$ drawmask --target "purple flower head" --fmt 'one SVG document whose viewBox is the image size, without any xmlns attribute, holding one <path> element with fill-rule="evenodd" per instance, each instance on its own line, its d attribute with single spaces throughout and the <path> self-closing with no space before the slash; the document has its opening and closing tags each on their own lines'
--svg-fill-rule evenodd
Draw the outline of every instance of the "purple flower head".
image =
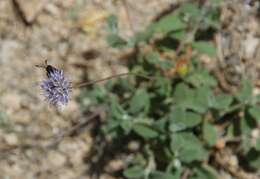
<svg viewBox="0 0 260 179">
<path fill-rule="evenodd" d="M 47 79 L 46 79 L 41 82 L 40 81 L 40 86 L 43 91 L 43 95 L 48 102 L 53 105 L 58 106 L 66 105 L 68 103 L 69 99 L 69 95 L 71 91 L 71 83 L 66 79 L 64 75 L 63 70 L 57 69 L 49 65 L 46 67 L 47 75 Z"/>
</svg>

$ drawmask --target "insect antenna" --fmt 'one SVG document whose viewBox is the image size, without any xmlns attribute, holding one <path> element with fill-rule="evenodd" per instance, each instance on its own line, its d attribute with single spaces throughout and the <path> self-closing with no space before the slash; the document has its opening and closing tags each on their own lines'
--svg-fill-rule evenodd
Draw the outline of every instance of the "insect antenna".
<svg viewBox="0 0 260 179">
<path fill-rule="evenodd" d="M 35 65 L 35 67 L 42 68 L 46 68 L 48 65 L 48 60 L 45 60 L 45 63 L 42 65 Z"/>
</svg>

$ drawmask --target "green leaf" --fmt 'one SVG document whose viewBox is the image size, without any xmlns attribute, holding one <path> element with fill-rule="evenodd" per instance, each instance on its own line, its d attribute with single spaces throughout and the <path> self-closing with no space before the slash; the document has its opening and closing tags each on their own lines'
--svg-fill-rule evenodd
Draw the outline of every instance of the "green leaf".
<svg viewBox="0 0 260 179">
<path fill-rule="evenodd" d="M 142 167 L 138 166 L 134 166 L 130 168 L 129 168 L 125 170 L 124 169 L 123 175 L 128 178 L 139 178 L 143 176 L 144 176 L 144 171 L 145 171 Z"/>
<path fill-rule="evenodd" d="M 259 124 L 260 122 L 260 107 L 258 106 L 254 106 L 249 108 L 249 113 L 252 117 L 258 121 Z"/>
<path fill-rule="evenodd" d="M 202 87 L 195 90 L 194 98 L 193 96 L 192 101 L 192 102 L 190 106 L 189 105 L 189 109 L 191 109 L 199 113 L 205 113 L 214 102 L 214 97 L 210 88 L 206 87 Z"/>
<path fill-rule="evenodd" d="M 130 105 L 129 112 L 134 113 L 138 113 L 143 111 L 146 112 L 149 110 L 150 104 L 150 97 L 148 93 L 143 89 L 138 89 L 133 97 L 130 102 Z"/>
<path fill-rule="evenodd" d="M 191 104 L 194 96 L 194 90 L 192 90 L 184 83 L 179 83 L 176 87 L 174 91 L 174 95 L 173 97 L 174 103 L 178 104 L 178 106 L 180 106 L 184 108 L 184 109 L 188 108 Z"/>
<path fill-rule="evenodd" d="M 199 53 L 206 54 L 210 56 L 211 57 L 217 56 L 216 55 L 216 49 L 214 45 L 212 43 L 204 41 L 197 41 L 192 43 L 192 47 L 197 50 L 198 50 Z"/>
<path fill-rule="evenodd" d="M 185 138 L 189 137 L 188 134 L 190 133 L 173 133 L 171 136 L 171 141 L 170 146 L 172 151 L 175 152 L 175 151 L 177 152 L 183 148 L 183 146 L 184 148 L 186 143 Z"/>
<path fill-rule="evenodd" d="M 107 27 L 109 32 L 113 34 L 117 34 L 118 32 L 118 20 L 116 16 L 114 15 L 110 15 L 107 19 Z"/>
<path fill-rule="evenodd" d="M 185 100 L 189 98 L 193 97 L 193 94 L 190 88 L 184 83 L 179 83 L 178 85 L 177 83 L 174 93 L 174 98 L 173 96 L 175 103 L 179 104 L 183 102 Z"/>
<path fill-rule="evenodd" d="M 133 122 L 130 117 L 126 116 L 126 118 L 122 121 L 120 125 L 121 125 L 121 126 L 127 135 L 131 130 L 133 125 Z"/>
<path fill-rule="evenodd" d="M 158 64 L 162 70 L 167 70 L 172 69 L 174 65 L 173 65 L 172 61 L 164 59 L 162 60 L 160 60 Z"/>
<path fill-rule="evenodd" d="M 136 89 L 134 85 L 128 80 L 126 80 L 123 78 L 119 78 L 114 81 L 111 81 L 113 80 L 107 82 L 106 84 L 106 88 L 110 90 L 108 91 L 113 91 L 113 89 L 118 89 L 119 87 L 120 91 L 121 92 L 126 92 L 124 93 L 130 92 L 134 92 Z"/>
<path fill-rule="evenodd" d="M 256 144 L 255 148 L 259 153 L 260 151 L 260 138 L 257 138 L 256 140 Z"/>
<path fill-rule="evenodd" d="M 217 138 L 217 132 L 214 126 L 211 124 L 207 122 L 204 122 L 203 127 L 203 137 L 207 143 L 211 146 L 214 146 L 216 142 Z"/>
<path fill-rule="evenodd" d="M 249 136 L 242 136 L 242 138 L 241 145 L 240 143 L 242 150 L 243 148 L 243 153 L 247 153 L 251 150 L 252 146 L 251 139 L 247 137 Z"/>
<path fill-rule="evenodd" d="M 241 91 L 240 91 L 234 96 L 241 102 L 247 102 L 251 100 L 252 96 L 253 87 L 251 82 L 248 80 L 243 80 L 242 83 L 242 87 Z"/>
<path fill-rule="evenodd" d="M 197 114 L 193 112 L 189 112 L 191 111 L 187 112 L 186 111 L 186 116 L 185 120 L 186 119 L 184 123 L 185 123 L 186 127 L 189 128 L 196 126 L 202 121 L 201 115 Z"/>
<path fill-rule="evenodd" d="M 177 86 L 175 91 L 174 96 L 175 101 L 177 104 L 185 109 L 189 109 L 199 113 L 204 113 L 215 103 L 215 99 L 211 89 L 207 87 L 202 86 L 202 87 L 195 89 L 191 89 L 185 85 L 183 84 L 181 84 Z"/>
<path fill-rule="evenodd" d="M 80 99 L 79 97 L 82 106 L 82 110 L 84 110 L 90 106 L 90 105 L 94 105 L 102 103 L 106 103 L 108 98 L 106 97 L 107 93 L 106 89 L 103 87 L 99 85 L 95 85 L 92 91 L 87 90 L 83 90 L 81 94 L 80 95 Z"/>
<path fill-rule="evenodd" d="M 0 112 L 0 127 L 2 127 L 7 126 L 10 121 L 9 121 L 6 113 L 1 111 Z"/>
<path fill-rule="evenodd" d="M 151 64 L 156 65 L 159 63 L 160 59 L 160 54 L 156 52 L 149 52 L 145 55 L 145 59 Z"/>
<path fill-rule="evenodd" d="M 153 24 L 152 24 L 148 26 L 145 30 L 141 32 L 137 32 L 133 38 L 131 40 L 133 44 L 137 44 L 137 43 L 145 41 L 144 42 L 150 41 L 148 40 L 151 39 L 154 33 L 154 29 L 155 25 Z"/>
<path fill-rule="evenodd" d="M 186 40 L 187 36 L 187 32 L 184 30 L 175 30 L 177 31 L 173 31 L 169 33 L 169 37 L 171 37 L 171 38 L 183 41 Z"/>
<path fill-rule="evenodd" d="M 133 129 L 135 133 L 142 137 L 146 139 L 154 138 L 158 136 L 158 132 L 150 127 L 146 125 L 142 124 L 134 124 Z"/>
<path fill-rule="evenodd" d="M 260 103 L 260 94 L 256 95 L 254 95 L 251 100 L 251 105 L 256 105 Z"/>
<path fill-rule="evenodd" d="M 200 10 L 198 5 L 193 3 L 185 3 L 187 4 L 183 4 L 180 8 L 180 12 L 183 13 L 185 13 L 187 16 L 187 14 L 192 17 L 195 18 L 196 18 L 201 14 L 201 10 Z"/>
<path fill-rule="evenodd" d="M 120 125 L 120 121 L 114 119 L 110 117 L 108 117 L 109 121 L 110 122 L 106 125 L 102 127 L 102 132 L 103 130 L 104 134 L 110 134 L 111 136 L 111 133 L 114 133 L 115 137 L 117 133 L 117 129 L 118 130 Z"/>
<path fill-rule="evenodd" d="M 113 119 L 121 120 L 123 119 L 123 115 L 127 114 L 126 113 L 124 109 L 122 107 L 118 102 L 116 96 L 111 96 L 110 99 L 110 106 L 111 112 L 110 114 Z"/>
<path fill-rule="evenodd" d="M 250 166 L 256 169 L 259 169 L 260 163 L 260 152 L 257 151 L 252 149 L 252 150 L 249 151 L 246 155 L 246 161 L 249 162 Z"/>
<path fill-rule="evenodd" d="M 205 149 L 201 148 L 198 148 L 193 146 L 189 148 L 184 148 L 184 149 L 179 151 L 179 153 L 180 157 L 179 155 L 180 160 L 184 162 L 189 163 L 193 161 L 201 161 L 206 159 L 206 154 L 207 154 Z"/>
<path fill-rule="evenodd" d="M 160 119 L 158 120 L 153 123 L 153 128 L 158 131 L 162 133 L 164 133 L 166 129 L 166 125 L 167 121 L 166 119 Z"/>
<path fill-rule="evenodd" d="M 203 147 L 201 143 L 198 138 L 193 135 L 192 133 L 188 132 L 183 132 L 179 133 L 173 133 L 171 136 L 171 149 L 175 152 L 177 156 L 181 161 L 189 163 L 189 162 L 196 161 L 200 161 L 206 159 L 207 155 L 207 152 Z"/>
<path fill-rule="evenodd" d="M 176 172 L 173 174 L 164 172 L 156 171 L 152 171 L 150 175 L 149 174 L 149 179 L 179 179 L 181 176 L 181 172 Z"/>
<path fill-rule="evenodd" d="M 210 28 L 217 29 L 215 30 L 220 30 L 221 27 L 220 18 L 219 19 L 220 15 L 219 11 L 215 10 L 211 10 L 213 11 L 208 11 L 208 12 L 203 20 L 203 25 L 202 29 L 205 30 L 209 29 Z"/>
<path fill-rule="evenodd" d="M 110 34 L 109 36 L 108 34 L 107 40 L 108 44 L 112 47 L 116 48 L 120 48 L 127 47 L 128 44 L 127 41 L 118 35 L 116 34 Z"/>
<path fill-rule="evenodd" d="M 175 110 L 174 108 L 170 114 L 170 129 L 173 133 L 174 132 L 186 129 L 187 128 L 191 128 L 197 125 L 201 122 L 202 119 L 201 116 L 195 113 L 189 111 L 185 111 L 184 109 L 180 107 L 176 107 Z"/>
<path fill-rule="evenodd" d="M 180 107 L 176 107 L 170 114 L 170 129 L 173 133 L 174 132 L 180 131 L 186 129 L 186 125 L 184 123 L 185 119 L 186 121 L 185 111 L 184 109 Z"/>
<path fill-rule="evenodd" d="M 173 67 L 173 63 L 169 60 L 163 59 L 161 59 L 160 54 L 156 52 L 150 52 L 146 54 L 145 58 L 147 61 L 148 62 L 153 65 L 159 66 L 160 68 L 164 70 L 171 69 Z"/>
<path fill-rule="evenodd" d="M 243 135 L 247 134 L 246 135 L 250 133 L 252 129 L 256 128 L 257 126 L 256 122 L 251 118 L 249 118 L 245 116 L 244 116 L 240 118 L 240 130 L 241 134 L 245 134 Z"/>
<path fill-rule="evenodd" d="M 236 136 L 236 132 L 235 128 L 236 130 L 234 122 L 233 122 L 228 126 L 227 131 L 227 135 L 226 133 L 227 138 L 232 138 Z"/>
<path fill-rule="evenodd" d="M 221 0 L 209 0 L 210 3 L 218 5 L 219 4 L 223 1 Z"/>
<path fill-rule="evenodd" d="M 213 168 L 207 165 L 206 165 L 202 167 L 196 167 L 194 171 L 193 176 L 189 177 L 192 179 L 215 179 L 219 178 L 218 175 L 217 171 Z"/>
<path fill-rule="evenodd" d="M 160 96 L 171 96 L 172 89 L 171 82 L 168 78 L 162 77 L 158 77 L 154 82 L 154 88 L 156 89 L 154 89 L 156 93 Z"/>
<path fill-rule="evenodd" d="M 185 80 L 186 81 L 196 87 L 199 88 L 202 86 L 204 86 L 213 87 L 217 85 L 217 82 L 213 76 L 211 76 L 207 70 L 200 70 L 202 71 L 198 71 L 187 77 Z"/>
<path fill-rule="evenodd" d="M 217 96 L 215 96 L 215 101 L 212 105 L 211 107 L 219 110 L 224 109 L 222 110 L 227 109 L 228 109 L 232 103 L 233 101 L 233 97 L 231 95 L 225 94 L 220 94 Z"/>
<path fill-rule="evenodd" d="M 170 14 L 163 17 L 156 23 L 155 22 L 155 27 L 156 31 L 161 33 L 166 34 L 172 31 L 180 30 L 185 28 L 186 26 L 186 24 L 182 22 L 181 18 L 180 18 L 178 13 L 174 12 Z"/>
</svg>

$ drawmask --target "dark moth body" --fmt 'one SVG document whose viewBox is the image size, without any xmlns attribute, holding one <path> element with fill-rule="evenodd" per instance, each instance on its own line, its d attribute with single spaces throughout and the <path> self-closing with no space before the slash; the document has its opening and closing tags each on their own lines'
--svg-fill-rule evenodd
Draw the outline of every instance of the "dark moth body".
<svg viewBox="0 0 260 179">
<path fill-rule="evenodd" d="M 50 65 L 47 65 L 46 69 L 47 73 L 46 74 L 48 78 L 51 78 L 51 74 L 55 73 L 57 70 L 56 68 Z"/>
</svg>

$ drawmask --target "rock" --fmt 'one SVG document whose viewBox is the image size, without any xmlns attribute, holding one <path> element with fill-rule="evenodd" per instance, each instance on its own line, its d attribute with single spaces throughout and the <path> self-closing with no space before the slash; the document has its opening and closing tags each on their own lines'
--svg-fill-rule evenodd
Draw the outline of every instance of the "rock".
<svg viewBox="0 0 260 179">
<path fill-rule="evenodd" d="M 60 167 L 64 165 L 66 161 L 66 157 L 60 153 L 59 152 L 51 151 L 50 153 L 49 151 L 48 157 L 48 161 L 50 164 L 51 165 L 54 167 Z"/>
<path fill-rule="evenodd" d="M 14 92 L 9 92 L 7 93 L 2 97 L 0 105 L 1 103 L 2 107 L 4 107 L 7 113 L 13 113 L 18 110 L 20 109 L 22 100 L 21 94 L 20 96 L 18 93 Z"/>
<path fill-rule="evenodd" d="M 253 131 L 252 129 L 251 135 L 253 139 L 258 139 L 260 136 L 260 130 L 258 129 L 254 129 Z"/>
<path fill-rule="evenodd" d="M 124 167 L 124 162 L 122 160 L 118 159 L 114 160 L 111 160 L 106 167 L 106 170 L 112 172 L 114 172 L 122 170 Z"/>
<path fill-rule="evenodd" d="M 130 141 L 128 144 L 128 150 L 131 152 L 137 152 L 140 148 L 140 143 L 137 141 Z"/>
<path fill-rule="evenodd" d="M 26 0 L 28 1 L 22 0 L 14 0 L 15 3 L 19 9 L 19 10 L 22 14 L 25 21 L 29 24 L 31 24 L 35 19 L 39 13 L 44 7 L 47 4 L 48 0 Z"/>
<path fill-rule="evenodd" d="M 66 117 L 67 119 L 72 118 L 78 117 L 80 113 L 78 104 L 74 101 L 70 101 L 67 106 L 66 106 L 62 109 L 60 111 L 62 116 Z"/>
<path fill-rule="evenodd" d="M 237 156 L 231 155 L 233 156 L 230 156 L 228 163 L 230 166 L 237 167 L 238 165 L 238 161 Z"/>
<path fill-rule="evenodd" d="M 69 162 L 70 163 L 75 166 L 78 166 L 83 163 L 83 158 L 87 151 L 86 148 L 88 145 L 81 140 L 77 139 L 78 140 L 72 139 L 65 139 L 60 143 L 59 148 L 62 153 L 66 154 L 67 158 Z"/>
<path fill-rule="evenodd" d="M 251 36 L 248 36 L 246 40 L 243 43 L 243 44 L 245 51 L 245 58 L 248 59 L 254 59 L 254 57 L 256 53 L 255 51 L 257 50 L 257 47 L 260 41 L 259 38 L 255 37 L 254 37 L 250 35 Z"/>
<path fill-rule="evenodd" d="M 8 39 L 6 40 L 1 40 L 0 47 L 0 64 L 5 66 L 7 65 L 9 66 L 12 61 L 13 63 L 13 59 L 17 57 L 17 53 L 20 53 L 22 50 L 22 44 L 15 40 L 12 40 Z"/>
<path fill-rule="evenodd" d="M 15 133 L 12 133 L 4 135 L 4 139 L 7 144 L 11 146 L 16 146 L 19 142 L 17 135 L 13 134 Z"/>
<path fill-rule="evenodd" d="M 55 17 L 56 15 L 56 17 L 60 15 L 60 13 L 59 8 L 55 5 L 51 3 L 48 3 L 46 6 L 45 10 Z"/>
<path fill-rule="evenodd" d="M 16 123 L 23 124 L 27 124 L 31 122 L 31 119 L 32 121 L 30 114 L 31 116 L 30 111 L 26 110 L 23 110 L 21 109 L 19 110 L 12 115 L 13 117 L 12 116 L 12 121 L 14 121 Z"/>
<path fill-rule="evenodd" d="M 216 148 L 220 150 L 224 148 L 226 144 L 225 140 L 220 138 L 220 139 L 217 140 L 215 146 Z"/>
</svg>

